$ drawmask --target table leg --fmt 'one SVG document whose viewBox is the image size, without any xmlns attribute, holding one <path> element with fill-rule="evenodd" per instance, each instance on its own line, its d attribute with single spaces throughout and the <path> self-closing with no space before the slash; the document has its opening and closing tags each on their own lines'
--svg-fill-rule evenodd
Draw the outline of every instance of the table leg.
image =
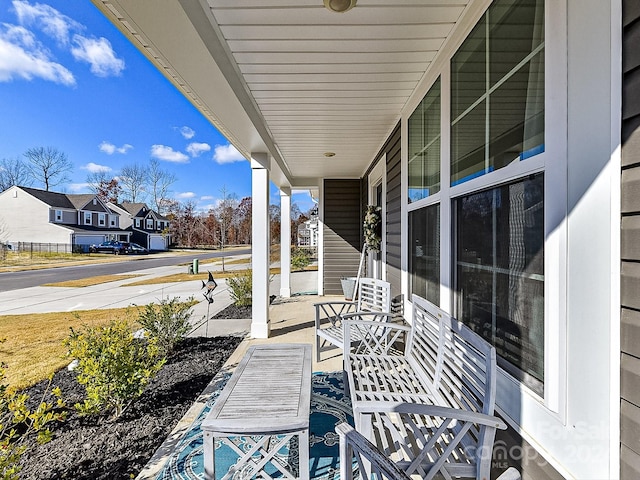
<svg viewBox="0 0 640 480">
<path fill-rule="evenodd" d="M 205 480 L 215 480 L 215 437 L 212 433 L 208 432 L 204 432 L 203 439 L 204 461 L 204 476 Z"/>
<path fill-rule="evenodd" d="M 310 476 L 309 455 L 309 429 L 305 429 L 299 433 L 299 474 L 301 480 L 309 480 Z"/>
</svg>

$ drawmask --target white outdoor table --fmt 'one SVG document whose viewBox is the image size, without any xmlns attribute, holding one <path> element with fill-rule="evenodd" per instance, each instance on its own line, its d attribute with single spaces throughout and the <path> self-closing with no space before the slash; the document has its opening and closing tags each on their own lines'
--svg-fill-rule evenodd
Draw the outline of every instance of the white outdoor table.
<svg viewBox="0 0 640 480">
<path fill-rule="evenodd" d="M 215 440 L 219 438 L 240 456 L 239 462 L 224 475 L 223 479 L 231 478 L 234 473 L 241 469 L 247 477 L 254 477 L 259 473 L 265 478 L 271 478 L 263 471 L 266 465 L 271 464 L 287 478 L 296 478 L 283 464 L 274 461 L 275 454 L 294 437 L 298 435 L 299 457 L 299 473 L 301 479 L 309 480 L 309 426 L 311 383 L 311 344 L 271 344 L 250 347 L 236 369 L 202 425 L 204 447 L 205 479 L 215 480 Z M 238 436 L 251 445 L 248 451 L 241 450 Z"/>
</svg>

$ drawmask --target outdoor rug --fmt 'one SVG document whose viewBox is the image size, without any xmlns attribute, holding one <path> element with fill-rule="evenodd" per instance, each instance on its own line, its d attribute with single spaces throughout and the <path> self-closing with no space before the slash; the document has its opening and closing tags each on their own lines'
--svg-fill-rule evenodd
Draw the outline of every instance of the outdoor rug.
<svg viewBox="0 0 640 480">
<path fill-rule="evenodd" d="M 344 395 L 343 375 L 341 371 L 331 373 L 313 373 L 312 378 L 311 413 L 310 420 L 310 475 L 311 479 L 334 480 L 339 479 L 339 439 L 334 427 L 343 421 L 353 425 L 352 409 L 349 398 Z M 204 478 L 204 472 L 202 432 L 200 426 L 221 392 L 230 376 L 226 377 L 217 391 L 213 393 L 208 403 L 170 457 L 155 480 L 173 480 L 200 479 Z M 216 472 L 226 472 L 239 458 L 230 448 L 216 441 Z M 290 463 L 298 465 L 297 451 L 289 459 L 288 448 L 283 448 L 278 455 L 280 461 L 284 464 Z M 269 474 L 275 477 L 282 475 L 274 469 Z M 244 478 L 241 472 L 236 472 L 234 479 Z"/>
</svg>

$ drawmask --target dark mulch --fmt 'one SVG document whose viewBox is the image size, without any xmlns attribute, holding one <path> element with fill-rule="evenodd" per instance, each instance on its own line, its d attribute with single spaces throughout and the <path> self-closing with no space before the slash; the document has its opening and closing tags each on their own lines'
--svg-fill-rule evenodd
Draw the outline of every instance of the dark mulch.
<svg viewBox="0 0 640 480">
<path fill-rule="evenodd" d="M 251 318 L 252 313 L 252 309 L 251 305 L 247 306 L 237 306 L 232 304 L 221 311 L 214 316 L 214 318 L 229 319 L 244 319 Z"/>
<path fill-rule="evenodd" d="M 51 442 L 41 446 L 36 446 L 23 456 L 21 478 L 38 480 L 57 479 L 115 480 L 135 477 L 215 375 L 242 339 L 230 336 L 211 338 L 198 337 L 186 339 L 146 389 L 144 394 L 116 421 L 103 416 L 80 417 L 71 410 L 66 421 L 53 427 L 54 438 Z M 83 399 L 84 387 L 77 383 L 74 373 L 63 369 L 55 374 L 52 384 L 61 387 L 64 398 L 69 406 Z M 44 381 L 26 391 L 32 398 L 39 399 L 45 387 Z"/>
</svg>

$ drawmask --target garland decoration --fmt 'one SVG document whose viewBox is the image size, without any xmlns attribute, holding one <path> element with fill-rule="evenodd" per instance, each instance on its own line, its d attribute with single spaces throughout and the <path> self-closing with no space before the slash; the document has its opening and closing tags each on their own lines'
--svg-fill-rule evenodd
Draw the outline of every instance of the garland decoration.
<svg viewBox="0 0 640 480">
<path fill-rule="evenodd" d="M 382 225 L 381 216 L 381 206 L 367 205 L 363 225 L 365 242 L 369 250 L 373 252 L 379 252 L 381 244 Z"/>
</svg>

